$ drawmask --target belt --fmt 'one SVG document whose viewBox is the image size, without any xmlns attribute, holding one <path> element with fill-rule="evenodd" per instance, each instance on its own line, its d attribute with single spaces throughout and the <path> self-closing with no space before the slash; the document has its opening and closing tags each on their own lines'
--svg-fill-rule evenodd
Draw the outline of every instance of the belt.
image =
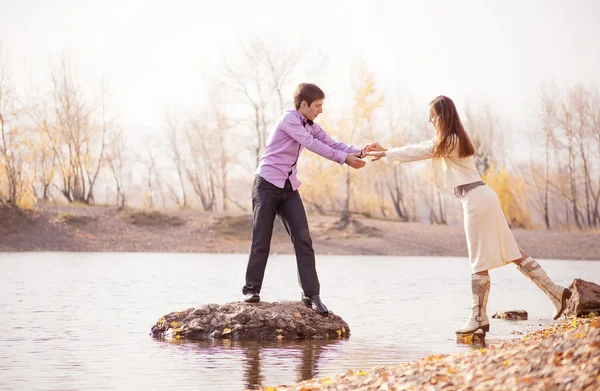
<svg viewBox="0 0 600 391">
<path fill-rule="evenodd" d="M 462 198 L 466 193 L 475 188 L 486 184 L 482 181 L 477 181 L 475 182 L 474 182 L 457 186 L 453 189 L 454 194 L 458 200 L 459 199 Z"/>
</svg>

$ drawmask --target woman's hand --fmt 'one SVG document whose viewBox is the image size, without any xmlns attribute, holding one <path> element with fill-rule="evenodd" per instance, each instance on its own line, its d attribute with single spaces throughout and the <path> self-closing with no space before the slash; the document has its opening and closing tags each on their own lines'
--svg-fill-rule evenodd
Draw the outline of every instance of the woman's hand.
<svg viewBox="0 0 600 391">
<path fill-rule="evenodd" d="M 363 155 L 367 155 L 369 152 L 378 151 L 387 151 L 387 148 L 383 148 L 378 142 L 372 142 L 374 143 L 367 144 L 364 146 L 362 151 Z"/>
<path fill-rule="evenodd" d="M 369 152 L 364 156 L 370 156 L 374 158 L 370 161 L 376 161 L 386 156 L 386 153 L 387 149 L 385 149 L 381 151 L 375 151 Z"/>
</svg>

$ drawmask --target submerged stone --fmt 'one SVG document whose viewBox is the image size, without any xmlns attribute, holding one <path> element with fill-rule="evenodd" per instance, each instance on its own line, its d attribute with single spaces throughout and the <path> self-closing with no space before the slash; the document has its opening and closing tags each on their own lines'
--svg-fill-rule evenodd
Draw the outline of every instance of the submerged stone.
<svg viewBox="0 0 600 391">
<path fill-rule="evenodd" d="M 349 337 L 350 331 L 348 324 L 339 316 L 331 313 L 327 316 L 320 315 L 308 308 L 302 302 L 283 301 L 274 303 L 265 302 L 255 303 L 235 302 L 223 304 L 210 304 L 170 313 L 159 319 L 151 329 L 151 335 L 156 338 L 173 339 L 201 340 L 224 339 L 247 340 L 306 339 L 333 339 Z"/>
<path fill-rule="evenodd" d="M 493 316 L 492 314 L 492 318 L 508 320 L 526 320 L 528 319 L 528 315 L 527 311 L 523 310 L 508 310 L 510 311 L 506 311 L 496 312 Z"/>
</svg>

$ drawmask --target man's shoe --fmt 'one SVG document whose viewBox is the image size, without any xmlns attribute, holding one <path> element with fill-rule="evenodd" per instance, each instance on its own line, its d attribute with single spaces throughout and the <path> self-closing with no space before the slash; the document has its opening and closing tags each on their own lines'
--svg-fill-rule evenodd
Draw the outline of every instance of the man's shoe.
<svg viewBox="0 0 600 391">
<path fill-rule="evenodd" d="M 307 307 L 311 308 L 316 312 L 321 315 L 327 316 L 329 314 L 329 310 L 327 308 L 322 302 L 319 295 L 307 296 L 303 295 L 302 293 L 301 300 Z"/>
<path fill-rule="evenodd" d="M 260 298 L 259 294 L 253 293 L 248 293 L 244 295 L 244 302 L 251 303 L 256 303 L 260 302 Z"/>
</svg>

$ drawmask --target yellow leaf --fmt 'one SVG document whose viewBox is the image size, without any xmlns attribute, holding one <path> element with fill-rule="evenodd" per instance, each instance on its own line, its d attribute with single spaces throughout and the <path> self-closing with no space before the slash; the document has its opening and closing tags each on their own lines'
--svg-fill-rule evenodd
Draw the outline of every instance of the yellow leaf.
<svg viewBox="0 0 600 391">
<path fill-rule="evenodd" d="M 341 327 L 343 328 L 341 329 L 344 334 L 346 332 L 345 327 Z"/>
<path fill-rule="evenodd" d="M 277 389 L 278 388 L 274 387 L 268 386 L 270 387 L 266 387 L 265 390 L 266 391 L 277 391 Z"/>
<path fill-rule="evenodd" d="M 160 323 L 164 322 L 165 318 L 164 320 L 164 317 L 161 317 L 158 321 L 158 323 Z"/>
<path fill-rule="evenodd" d="M 171 321 L 171 325 L 173 328 L 177 328 L 179 326 L 179 322 L 175 321 L 173 321 L 172 323 Z"/>
<path fill-rule="evenodd" d="M 176 335 L 175 338 L 177 339 L 181 339 L 181 335 Z"/>
<path fill-rule="evenodd" d="M 338 337 L 340 337 L 342 333 L 342 331 L 341 330 L 337 330 Z"/>
<path fill-rule="evenodd" d="M 483 348 L 481 348 L 480 351 L 482 354 L 486 354 L 487 353 L 487 349 Z"/>
<path fill-rule="evenodd" d="M 368 373 L 360 370 L 356 372 L 356 375 L 359 376 L 363 376 L 367 374 Z"/>
<path fill-rule="evenodd" d="M 509 359 L 510 360 L 505 360 L 503 363 L 504 366 L 507 366 L 511 364 L 511 360 Z"/>
<path fill-rule="evenodd" d="M 225 335 L 231 333 L 231 329 L 226 327 L 223 331 L 222 334 L 223 335 Z"/>
<path fill-rule="evenodd" d="M 179 328 L 173 329 L 174 334 L 175 333 L 178 333 L 182 331 L 182 329 L 180 326 Z"/>
<path fill-rule="evenodd" d="M 326 385 L 330 385 L 334 383 L 333 382 L 329 377 L 326 377 L 322 379 L 322 384 Z"/>
<path fill-rule="evenodd" d="M 276 328 L 276 332 L 282 332 L 283 330 L 278 328 L 277 330 Z"/>
<path fill-rule="evenodd" d="M 448 368 L 448 372 L 454 374 L 452 373 L 456 373 L 456 369 L 452 368 Z"/>
</svg>

